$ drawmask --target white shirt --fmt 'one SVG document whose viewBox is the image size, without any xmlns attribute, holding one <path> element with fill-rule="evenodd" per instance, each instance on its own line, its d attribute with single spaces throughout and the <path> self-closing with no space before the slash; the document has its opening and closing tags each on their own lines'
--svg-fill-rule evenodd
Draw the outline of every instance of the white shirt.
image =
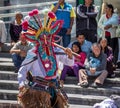
<svg viewBox="0 0 120 108">
<path fill-rule="evenodd" d="M 0 21 L 0 42 L 4 43 L 5 42 L 6 42 L 7 35 L 6 26 L 5 28 L 5 24 L 1 19 Z"/>
<path fill-rule="evenodd" d="M 18 77 L 19 87 L 20 87 L 24 86 L 24 82 L 26 81 L 27 72 L 30 71 L 32 72 L 32 76 L 39 76 L 44 78 L 46 75 L 46 71 L 45 73 L 43 66 L 42 68 L 41 61 L 38 59 L 36 59 L 36 60 L 28 64 L 21 67 L 18 72 Z M 66 55 L 56 55 L 57 65 L 59 62 L 59 61 L 66 65 L 72 66 L 74 63 L 74 56 L 73 59 L 69 59 Z M 34 53 L 31 51 L 35 49 L 34 48 L 28 52 L 28 55 L 30 54 L 32 57 L 35 56 L 35 53 Z M 22 65 L 26 63 L 27 59 L 25 59 L 22 64 Z M 29 58 L 31 56 L 26 56 Z M 33 55 L 31 54 L 33 53 Z"/>
</svg>

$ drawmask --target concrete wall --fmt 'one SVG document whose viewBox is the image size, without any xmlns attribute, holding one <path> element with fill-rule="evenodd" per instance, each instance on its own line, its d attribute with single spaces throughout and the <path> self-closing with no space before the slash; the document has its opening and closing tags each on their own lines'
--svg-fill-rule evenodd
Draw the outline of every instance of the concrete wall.
<svg viewBox="0 0 120 108">
<path fill-rule="evenodd" d="M 3 5 L 4 0 L 0 0 L 0 6 L 4 6 Z"/>
<path fill-rule="evenodd" d="M 116 8 L 118 9 L 119 16 L 120 14 L 120 0 L 103 0 L 103 2 L 106 2 L 111 4 L 115 7 L 113 8 Z"/>
</svg>

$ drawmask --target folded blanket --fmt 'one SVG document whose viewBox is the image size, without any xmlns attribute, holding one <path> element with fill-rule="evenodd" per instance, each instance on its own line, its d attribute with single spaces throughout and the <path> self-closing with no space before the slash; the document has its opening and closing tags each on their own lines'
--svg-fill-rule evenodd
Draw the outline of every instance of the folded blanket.
<svg viewBox="0 0 120 108">
<path fill-rule="evenodd" d="M 117 106 L 115 104 L 114 100 L 110 99 L 106 99 L 100 103 L 96 103 L 93 107 L 94 108 L 117 108 Z"/>
<path fill-rule="evenodd" d="M 119 20 L 119 16 L 117 14 L 113 14 L 112 17 L 107 20 L 104 24 L 104 26 L 111 25 L 118 25 Z"/>
</svg>

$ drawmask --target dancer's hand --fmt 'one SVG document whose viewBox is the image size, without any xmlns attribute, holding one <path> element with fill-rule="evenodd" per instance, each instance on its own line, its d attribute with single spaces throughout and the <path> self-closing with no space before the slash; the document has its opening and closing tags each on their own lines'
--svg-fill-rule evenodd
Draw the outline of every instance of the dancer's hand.
<svg viewBox="0 0 120 108">
<path fill-rule="evenodd" d="M 73 57 L 72 50 L 69 48 L 65 48 L 65 52 L 68 56 L 68 58 L 72 59 Z"/>
</svg>

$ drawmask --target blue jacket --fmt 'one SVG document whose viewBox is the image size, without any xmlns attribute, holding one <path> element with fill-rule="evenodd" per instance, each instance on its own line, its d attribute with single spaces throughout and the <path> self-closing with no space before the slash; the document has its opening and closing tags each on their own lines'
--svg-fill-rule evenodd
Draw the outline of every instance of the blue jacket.
<svg viewBox="0 0 120 108">
<path fill-rule="evenodd" d="M 62 29 L 63 28 L 69 28 L 70 26 L 70 14 L 72 9 L 72 5 L 68 4 L 69 3 L 64 3 L 64 8 L 63 9 L 59 6 L 55 14 L 56 14 L 58 20 L 63 20 L 64 22 Z M 55 3 L 54 5 L 55 7 L 57 3 Z"/>
</svg>

